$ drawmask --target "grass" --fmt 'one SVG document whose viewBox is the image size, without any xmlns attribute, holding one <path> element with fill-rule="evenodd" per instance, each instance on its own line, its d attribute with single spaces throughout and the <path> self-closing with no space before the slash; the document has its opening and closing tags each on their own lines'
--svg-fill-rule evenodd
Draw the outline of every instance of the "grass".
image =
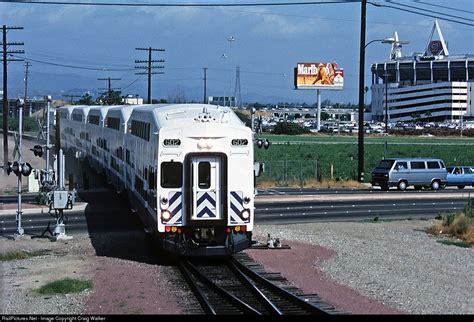
<svg viewBox="0 0 474 322">
<path fill-rule="evenodd" d="M 364 188 L 364 185 L 354 180 L 340 181 L 330 180 L 326 180 L 318 181 L 314 179 L 306 179 L 302 182 L 299 180 L 287 182 L 285 185 L 286 187 L 295 188 L 324 188 L 346 188 L 359 189 Z M 278 187 L 282 185 L 282 183 L 274 180 L 261 180 L 257 182 L 257 188 L 273 188 Z"/>
<path fill-rule="evenodd" d="M 62 279 L 48 283 L 36 290 L 35 291 L 40 294 L 45 295 L 63 294 L 74 293 L 78 293 L 83 291 L 87 289 L 92 289 L 93 285 L 92 281 L 88 280 L 83 280 L 67 278 Z"/>
<path fill-rule="evenodd" d="M 358 171 L 358 150 L 357 137 L 312 135 L 288 136 L 264 135 L 264 137 L 275 143 L 279 141 L 284 144 L 272 144 L 269 149 L 255 149 L 255 161 L 265 162 L 265 171 L 261 177 L 257 178 L 257 183 L 264 181 L 273 181 L 278 185 L 285 185 L 294 181 L 307 181 L 315 178 L 318 172 L 321 179 L 339 181 L 356 180 Z M 474 159 L 474 138 L 446 138 L 392 137 L 383 138 L 379 137 L 369 137 L 364 142 L 364 182 L 370 182 L 372 169 L 378 164 L 383 157 L 431 157 L 444 159 L 446 165 L 470 165 Z"/>
<path fill-rule="evenodd" d="M 22 251 L 13 251 L 2 254 L 0 254 L 0 261 L 8 261 L 26 259 L 31 257 L 48 255 L 51 251 L 52 250 L 44 250 L 30 251 L 26 251 L 20 250 Z"/>
<path fill-rule="evenodd" d="M 471 199 L 466 206 L 463 212 L 444 214 L 440 216 L 440 220 L 426 230 L 427 233 L 438 236 L 443 235 L 457 239 L 460 241 L 438 241 L 441 243 L 448 245 L 456 245 L 462 247 L 471 247 L 474 243 L 474 214 L 472 206 L 474 199 Z"/>
</svg>

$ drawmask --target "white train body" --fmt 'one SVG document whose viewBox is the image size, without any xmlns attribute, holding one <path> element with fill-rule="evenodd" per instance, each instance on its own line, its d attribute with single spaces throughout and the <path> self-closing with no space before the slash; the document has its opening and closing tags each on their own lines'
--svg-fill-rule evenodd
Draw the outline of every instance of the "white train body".
<svg viewBox="0 0 474 322">
<path fill-rule="evenodd" d="M 118 191 L 127 191 L 132 208 L 136 210 L 149 233 L 156 233 L 167 250 L 186 255 L 227 255 L 250 247 L 254 221 L 254 180 L 252 132 L 241 121 L 230 108 L 200 104 L 152 105 L 123 106 L 107 107 L 65 106 L 60 108 L 61 118 L 61 143 L 63 148 L 73 149 L 79 157 L 89 159 L 93 167 L 104 172 Z"/>
</svg>

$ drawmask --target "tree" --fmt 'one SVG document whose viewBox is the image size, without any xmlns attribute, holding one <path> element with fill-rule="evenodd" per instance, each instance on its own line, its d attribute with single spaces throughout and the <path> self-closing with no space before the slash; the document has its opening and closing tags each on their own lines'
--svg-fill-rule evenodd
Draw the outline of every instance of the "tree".
<svg viewBox="0 0 474 322">
<path fill-rule="evenodd" d="M 118 105 L 122 104 L 122 100 L 121 91 L 117 91 L 111 90 L 107 92 L 98 97 L 97 101 L 99 104 L 108 105 Z"/>
<path fill-rule="evenodd" d="M 275 134 L 279 134 L 294 135 L 310 133 L 309 129 L 302 127 L 297 124 L 290 122 L 280 122 L 275 125 L 273 132 Z"/>
<path fill-rule="evenodd" d="M 428 118 L 428 122 L 430 122 L 430 117 L 432 116 L 432 112 L 431 111 L 427 111 L 424 113 L 427 118 Z"/>
<path fill-rule="evenodd" d="M 77 102 L 76 104 L 81 105 L 95 105 L 95 102 L 92 97 L 89 93 L 85 93 Z"/>
<path fill-rule="evenodd" d="M 415 112 L 417 113 L 413 113 L 409 116 L 411 116 L 413 122 L 414 122 L 418 121 L 421 115 L 419 114 L 421 113 Z"/>
</svg>

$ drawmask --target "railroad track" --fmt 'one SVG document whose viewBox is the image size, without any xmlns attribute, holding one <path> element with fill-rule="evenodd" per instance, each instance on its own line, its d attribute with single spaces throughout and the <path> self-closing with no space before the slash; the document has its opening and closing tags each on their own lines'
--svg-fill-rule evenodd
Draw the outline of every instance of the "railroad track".
<svg viewBox="0 0 474 322">
<path fill-rule="evenodd" d="M 322 314 L 339 313 L 334 308 L 323 302 L 315 295 L 303 295 L 296 289 L 284 285 L 286 281 L 279 274 L 271 273 L 265 273 L 261 267 L 244 254 L 236 254 L 233 258 L 216 261 L 204 260 L 180 260 L 179 265 L 180 271 L 196 297 L 205 313 L 210 315 L 233 314 L 268 315 Z"/>
</svg>

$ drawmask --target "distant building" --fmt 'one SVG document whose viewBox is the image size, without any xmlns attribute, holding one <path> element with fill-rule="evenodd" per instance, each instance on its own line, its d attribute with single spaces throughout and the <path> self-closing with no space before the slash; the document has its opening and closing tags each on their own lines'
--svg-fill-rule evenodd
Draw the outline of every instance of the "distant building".
<svg viewBox="0 0 474 322">
<path fill-rule="evenodd" d="M 235 96 L 209 96 L 208 99 L 208 103 L 213 105 L 228 106 L 236 106 L 236 100 Z"/>
<path fill-rule="evenodd" d="M 123 104 L 128 105 L 142 105 L 143 103 L 143 98 L 141 98 L 137 95 L 138 96 L 128 95 L 122 99 Z"/>
<path fill-rule="evenodd" d="M 380 121 L 385 120 L 386 104 L 388 107 L 388 122 L 423 120 L 421 121 L 448 121 L 474 119 L 474 109 L 472 102 L 474 91 L 474 55 L 468 54 L 455 56 L 450 54 L 437 20 L 435 20 L 427 46 L 423 54 L 414 54 L 409 57 L 401 57 L 401 45 L 394 42 L 389 60 L 381 63 L 375 63 L 371 65 L 372 77 L 372 111 L 373 119 Z M 440 40 L 434 40 L 435 30 Z"/>
</svg>

